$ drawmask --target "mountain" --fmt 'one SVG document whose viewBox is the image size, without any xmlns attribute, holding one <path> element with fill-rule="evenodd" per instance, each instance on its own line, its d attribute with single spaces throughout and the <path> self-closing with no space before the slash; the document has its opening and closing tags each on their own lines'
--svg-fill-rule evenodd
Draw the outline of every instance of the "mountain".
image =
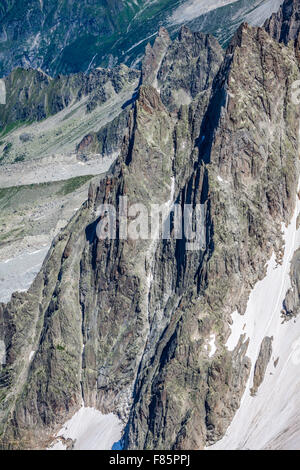
<svg viewBox="0 0 300 470">
<path fill-rule="evenodd" d="M 291 0 L 289 1 L 285 1 L 277 13 L 273 13 L 272 17 L 266 21 L 264 27 L 269 33 L 273 37 L 278 41 L 286 44 L 293 39 L 294 41 L 298 38 L 300 30 L 299 20 L 300 18 L 300 6 L 298 0 Z"/>
<path fill-rule="evenodd" d="M 27 289 L 39 270 L 53 238 L 68 221 L 85 200 L 87 191 L 87 180 L 108 170 L 116 158 L 120 150 L 127 123 L 128 113 L 140 80 L 140 72 L 121 65 L 113 69 L 97 69 L 86 75 L 81 73 L 70 76 L 59 76 L 54 79 L 39 70 L 17 68 L 3 80 L 6 91 L 6 106 L 0 106 L 0 197 L 1 217 L 0 240 L 0 301 L 8 301 L 15 289 Z"/>
<path fill-rule="evenodd" d="M 184 0 L 126 0 L 96 0 L 92 2 L 85 0 L 78 2 L 74 0 L 3 0 L 0 7 L 0 76 L 6 75 L 16 67 L 25 67 L 40 68 L 51 76 L 88 71 L 99 66 L 112 66 L 122 63 L 133 66 L 142 59 L 146 42 L 155 37 L 160 26 L 166 26 L 174 38 L 181 25 L 186 22 L 192 30 L 206 32 L 217 35 L 222 44 L 226 44 L 242 21 L 247 21 L 251 24 L 260 25 L 278 8 L 282 1 L 278 0 L 216 0 L 210 4 L 206 1 Z"/>
<path fill-rule="evenodd" d="M 111 448 L 119 439 L 124 449 L 202 449 L 206 447 L 232 449 L 297 448 L 300 436 L 298 403 L 299 325 L 299 150 L 300 111 L 294 88 L 300 80 L 299 39 L 296 13 L 289 17 L 293 27 L 281 20 L 291 0 L 286 0 L 280 13 L 269 21 L 279 26 L 252 27 L 245 23 L 239 27 L 225 52 L 215 37 L 183 26 L 175 40 L 161 27 L 153 45 L 147 45 L 140 73 L 123 67 L 114 69 L 113 76 L 131 91 L 114 116 L 76 141 L 78 158 L 102 149 L 110 139 L 117 141 L 115 155 L 106 171 L 91 181 L 86 200 L 54 238 L 42 267 L 28 291 L 13 294 L 10 302 L 0 304 L 0 341 L 3 357 L 0 372 L 0 439 L 2 449 L 70 448 Z M 94 112 L 103 113 L 107 102 L 98 102 L 106 83 L 112 84 L 112 72 L 95 71 L 91 74 L 51 79 L 38 71 L 22 71 L 17 94 L 29 90 L 19 109 L 13 85 L 8 91 L 8 109 L 2 113 L 3 126 L 11 126 L 32 95 L 31 119 L 47 123 L 52 119 L 71 119 L 79 102 L 86 122 L 89 111 L 86 103 L 95 102 Z M 152 204 L 161 207 L 161 229 L 169 236 L 159 237 L 159 222 L 151 221 L 152 238 L 145 231 Z M 179 228 L 192 227 L 200 237 L 195 240 L 185 230 L 178 234 L 173 203 L 178 208 L 188 207 L 195 212 L 183 212 Z M 119 215 L 114 234 L 101 230 L 112 207 Z M 124 236 L 123 219 L 127 217 L 129 236 Z M 6 83 L 14 82 L 16 72 L 12 72 Z M 282 40 L 276 32 L 289 31 Z M 40 84 L 31 96 L 33 83 Z"/>
</svg>

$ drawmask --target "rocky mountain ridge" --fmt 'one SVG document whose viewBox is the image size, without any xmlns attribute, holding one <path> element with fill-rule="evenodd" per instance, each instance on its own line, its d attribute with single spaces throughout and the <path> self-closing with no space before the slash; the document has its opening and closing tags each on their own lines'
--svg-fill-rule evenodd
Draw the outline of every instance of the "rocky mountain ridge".
<svg viewBox="0 0 300 470">
<path fill-rule="evenodd" d="M 288 0 L 290 1 L 285 1 L 277 13 L 273 13 L 270 19 L 266 20 L 264 27 L 268 33 L 278 41 L 286 44 L 290 41 L 293 40 L 293 41 L 297 40 L 300 31 L 299 27 L 300 13 L 300 6 L 298 0 Z"/>
<path fill-rule="evenodd" d="M 148 46 L 142 68 L 142 81 L 134 106 L 129 109 L 120 154 L 108 173 L 90 185 L 88 199 L 54 240 L 41 270 L 28 292 L 14 295 L 10 303 L 0 305 L 0 340 L 5 341 L 5 361 L 0 374 L 0 434 L 2 448 L 48 448 L 65 422 L 84 406 L 117 415 L 123 424 L 123 446 L 127 449 L 201 449 L 222 439 L 239 407 L 250 377 L 253 400 L 266 376 L 276 337 L 265 336 L 253 361 L 247 355 L 252 340 L 241 327 L 233 348 L 228 348 L 233 312 L 246 313 L 250 291 L 265 277 L 269 260 L 274 252 L 279 266 L 285 254 L 282 226 L 290 224 L 295 212 L 299 178 L 299 144 L 300 110 L 293 97 L 294 84 L 300 79 L 298 42 L 278 42 L 264 29 L 241 24 L 225 54 L 214 38 L 182 28 L 178 39 L 171 41 L 166 30 L 161 29 L 153 47 Z M 129 205 L 136 203 L 164 205 L 168 212 L 161 222 L 166 225 L 173 203 L 203 206 L 201 229 L 205 234 L 205 244 L 190 251 L 187 237 L 165 239 L 98 239 L 97 228 L 100 220 L 99 205 L 110 204 L 120 210 L 120 196 L 127 196 Z M 298 264 L 296 252 L 292 267 L 292 286 L 285 303 L 287 318 L 298 309 Z M 92 136 L 85 144 L 98 145 L 103 137 Z"/>
<path fill-rule="evenodd" d="M 119 94 L 125 87 L 139 79 L 139 72 L 122 65 L 114 69 L 97 69 L 93 71 L 88 75 L 81 73 L 68 76 L 59 76 L 54 79 L 41 71 L 32 69 L 27 70 L 19 68 L 15 69 L 5 80 L 7 101 L 5 106 L 1 106 L 0 115 L 0 132 L 7 132 L 7 128 L 13 124 L 23 123 L 36 121 L 38 122 L 56 114 L 66 108 L 72 103 L 76 103 L 88 96 L 85 112 L 90 113 L 98 106 L 103 104 L 114 94 Z"/>
</svg>

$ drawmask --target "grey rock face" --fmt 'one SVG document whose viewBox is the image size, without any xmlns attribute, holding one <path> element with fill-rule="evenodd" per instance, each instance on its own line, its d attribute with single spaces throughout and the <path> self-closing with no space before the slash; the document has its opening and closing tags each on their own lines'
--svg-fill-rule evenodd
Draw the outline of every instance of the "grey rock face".
<svg viewBox="0 0 300 470">
<path fill-rule="evenodd" d="M 278 12 L 273 14 L 270 19 L 266 20 L 264 27 L 271 36 L 278 41 L 287 44 L 290 40 L 294 41 L 298 38 L 300 31 L 300 4 L 299 0 L 285 0 L 282 5 Z"/>
<path fill-rule="evenodd" d="M 40 71 L 31 69 L 28 70 L 19 68 L 15 69 L 5 80 L 7 97 L 5 106 L 1 106 L 0 111 L 0 131 L 5 131 L 6 126 L 14 125 L 22 123 L 42 120 L 59 112 L 71 104 L 87 97 L 86 112 L 90 112 L 97 106 L 102 104 L 115 94 L 120 93 L 125 86 L 136 81 L 139 77 L 140 73 L 125 66 L 121 66 L 114 69 L 98 69 L 92 72 L 88 76 L 81 73 L 68 76 L 59 76 L 54 79 Z"/>
<path fill-rule="evenodd" d="M 97 154 L 103 156 L 115 154 L 119 153 L 121 148 L 128 124 L 129 114 L 129 107 L 122 112 L 115 119 L 99 130 L 99 132 L 87 134 L 78 145 L 76 150 L 79 157 L 83 157 L 89 154 Z"/>
<path fill-rule="evenodd" d="M 251 390 L 251 396 L 255 396 L 265 377 L 266 371 L 272 355 L 272 347 L 273 337 L 265 337 L 262 342 L 259 355 L 255 365 L 253 383 Z"/>
<path fill-rule="evenodd" d="M 162 101 L 170 111 L 178 111 L 181 105 L 189 105 L 199 92 L 204 92 L 210 88 L 213 80 L 222 62 L 224 53 L 217 40 L 212 36 L 199 33 L 194 33 L 183 25 L 180 31 L 177 39 L 170 44 L 169 38 L 166 34 L 165 30 L 161 29 L 159 35 L 155 41 L 152 49 L 148 44 L 142 67 L 142 77 L 143 83 L 152 85 L 159 90 Z"/>
<path fill-rule="evenodd" d="M 290 275 L 292 287 L 288 291 L 284 302 L 283 309 L 284 319 L 290 319 L 296 316 L 300 313 L 300 250 L 297 250 L 294 255 L 291 265 Z"/>
<path fill-rule="evenodd" d="M 163 59 L 165 55 L 167 50 L 171 43 L 171 40 L 168 33 L 164 28 L 160 28 L 157 38 L 155 40 L 153 47 L 148 42 L 146 49 L 144 58 L 142 64 L 142 80 L 144 84 L 155 86 L 157 79 L 157 74 L 160 68 Z"/>
</svg>

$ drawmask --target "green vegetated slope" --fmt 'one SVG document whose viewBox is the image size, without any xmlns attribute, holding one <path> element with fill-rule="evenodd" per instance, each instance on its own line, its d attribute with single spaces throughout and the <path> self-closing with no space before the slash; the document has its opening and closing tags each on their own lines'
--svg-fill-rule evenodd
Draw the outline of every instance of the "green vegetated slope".
<svg viewBox="0 0 300 470">
<path fill-rule="evenodd" d="M 189 23 L 191 18 L 186 9 L 178 10 L 178 8 L 196 4 L 196 2 L 180 0 L 130 0 L 126 1 L 116 0 L 110 1 L 106 0 L 84 1 L 66 0 L 41 2 L 37 0 L 13 0 L 2 2 L 0 9 L 0 76 L 8 73 L 16 66 L 26 66 L 39 67 L 52 75 L 82 71 L 86 71 L 95 66 L 111 66 L 122 62 L 132 66 L 143 54 L 145 45 L 157 32 L 159 26 L 165 26 L 175 35 L 182 23 Z M 213 2 L 214 8 L 206 1 L 201 11 L 201 1 L 195 10 L 191 27 L 193 29 L 214 34 L 225 44 L 234 33 L 237 25 L 245 19 L 253 23 L 259 23 L 280 6 L 281 0 L 238 0 L 222 7 L 219 2 Z"/>
</svg>

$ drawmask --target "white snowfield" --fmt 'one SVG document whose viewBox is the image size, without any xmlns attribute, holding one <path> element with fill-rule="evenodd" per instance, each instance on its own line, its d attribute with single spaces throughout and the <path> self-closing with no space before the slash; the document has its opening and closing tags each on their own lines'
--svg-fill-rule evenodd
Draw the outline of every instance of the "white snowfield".
<svg viewBox="0 0 300 470">
<path fill-rule="evenodd" d="M 57 437 L 53 444 L 50 446 L 48 450 L 66 450 L 66 445 L 58 438 L 61 437 L 75 441 L 74 450 L 108 450 L 112 449 L 113 445 L 120 440 L 123 427 L 122 423 L 117 416 L 112 413 L 104 415 L 99 411 L 93 408 L 83 407 L 67 422 L 58 433 Z"/>
<path fill-rule="evenodd" d="M 227 343 L 228 350 L 233 350 L 242 334 L 246 335 L 245 340 L 250 337 L 250 342 L 247 353 L 252 362 L 251 374 L 240 407 L 233 420 L 224 438 L 208 449 L 225 450 L 249 449 L 254 450 L 300 450 L 300 318 L 283 323 L 281 312 L 284 299 L 287 292 L 291 285 L 289 273 L 291 261 L 294 253 L 300 246 L 300 230 L 296 231 L 296 221 L 300 208 L 300 202 L 297 197 L 297 205 L 293 219 L 288 228 L 284 228 L 285 252 L 282 265 L 277 266 L 274 254 L 269 263 L 266 277 L 261 281 L 257 283 L 250 296 L 245 316 L 241 316 L 236 311 L 233 315 L 232 333 Z M 262 341 L 267 336 L 274 337 L 272 358 L 268 366 L 264 382 L 260 387 L 255 397 L 250 397 L 250 389 L 253 383 L 254 366 L 257 359 Z M 279 358 L 277 366 L 275 361 Z"/>
</svg>

